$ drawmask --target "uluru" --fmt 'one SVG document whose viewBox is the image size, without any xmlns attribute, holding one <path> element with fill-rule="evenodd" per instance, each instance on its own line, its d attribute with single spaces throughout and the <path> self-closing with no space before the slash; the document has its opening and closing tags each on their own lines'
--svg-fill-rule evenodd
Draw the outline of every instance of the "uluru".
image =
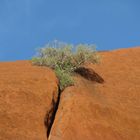
<svg viewBox="0 0 140 140">
<path fill-rule="evenodd" d="M 136 47 L 107 51 L 98 52 L 101 57 L 101 62 L 98 64 L 88 64 L 84 66 L 88 73 L 92 75 L 93 77 L 81 74 L 77 73 L 74 75 L 75 84 L 66 88 L 60 93 L 60 90 L 58 86 L 59 82 L 53 70 L 47 67 L 32 65 L 31 61 L 0 62 L 0 140 L 74 140 L 140 140 L 140 64 L 140 46 Z"/>
</svg>

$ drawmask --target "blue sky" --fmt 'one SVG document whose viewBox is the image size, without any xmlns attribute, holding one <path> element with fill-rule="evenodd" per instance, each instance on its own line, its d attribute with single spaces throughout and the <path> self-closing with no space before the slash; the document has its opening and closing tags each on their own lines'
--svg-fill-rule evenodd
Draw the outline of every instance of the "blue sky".
<svg viewBox="0 0 140 140">
<path fill-rule="evenodd" d="M 10 61 L 17 60 L 30 59 L 35 53 L 35 48 L 41 47 L 49 41 L 58 40 L 74 44 L 83 43 L 96 44 L 98 50 L 108 50 L 136 46 L 140 45 L 140 0 L 0 0 L 0 61 Z"/>
</svg>

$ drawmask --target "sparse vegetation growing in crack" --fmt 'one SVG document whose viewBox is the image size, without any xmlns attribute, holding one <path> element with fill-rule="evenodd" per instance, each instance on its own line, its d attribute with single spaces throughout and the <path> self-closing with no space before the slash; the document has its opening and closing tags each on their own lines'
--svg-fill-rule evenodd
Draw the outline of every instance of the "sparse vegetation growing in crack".
<svg viewBox="0 0 140 140">
<path fill-rule="evenodd" d="M 73 85 L 74 85 L 74 81 L 72 77 L 74 71 L 86 63 L 98 63 L 99 61 L 99 56 L 97 55 L 95 45 L 91 45 L 83 44 L 75 45 L 67 44 L 62 42 L 56 41 L 52 41 L 54 42 L 49 43 L 44 47 L 39 49 L 36 56 L 32 58 L 32 62 L 34 65 L 45 66 L 49 67 L 54 70 L 59 80 L 60 84 L 60 89 L 62 90 L 67 87 Z"/>
</svg>

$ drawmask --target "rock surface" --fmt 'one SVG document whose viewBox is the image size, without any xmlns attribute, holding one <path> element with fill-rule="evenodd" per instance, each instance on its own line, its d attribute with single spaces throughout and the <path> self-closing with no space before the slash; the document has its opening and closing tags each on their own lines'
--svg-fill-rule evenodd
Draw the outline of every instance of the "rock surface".
<svg viewBox="0 0 140 140">
<path fill-rule="evenodd" d="M 58 94 L 57 80 L 54 74 L 50 69 L 33 66 L 27 61 L 17 61 L 15 62 L 4 62 L 0 63 L 0 140 L 43 140 L 47 139 L 46 133 L 47 131 L 44 124 L 44 120 L 47 115 L 53 107 L 52 105 L 52 101 L 56 102 Z"/>
<path fill-rule="evenodd" d="M 101 52 L 102 59 L 101 64 L 97 65 L 88 65 L 89 68 L 94 70 L 103 80 L 104 78 L 104 83 L 100 83 L 87 80 L 79 76 L 75 76 L 76 82 L 75 86 L 68 88 L 62 93 L 58 110 L 50 133 L 49 140 L 133 140 L 140 140 L 140 47 L 135 48 L 123 49 L 112 51 L 105 52 Z"/>
</svg>

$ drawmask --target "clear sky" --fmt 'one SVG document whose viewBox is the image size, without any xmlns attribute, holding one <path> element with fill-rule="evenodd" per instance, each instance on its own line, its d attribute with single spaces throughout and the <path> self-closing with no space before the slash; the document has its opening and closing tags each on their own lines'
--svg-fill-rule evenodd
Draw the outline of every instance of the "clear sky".
<svg viewBox="0 0 140 140">
<path fill-rule="evenodd" d="M 9 61 L 25 59 L 29 59 L 33 56 L 35 52 L 35 48 L 41 47 L 49 41 L 58 40 L 74 44 L 83 43 L 92 44 L 96 44 L 98 50 L 108 50 L 120 48 L 130 47 L 140 45 L 140 0 L 0 0 L 0 61 Z"/>
</svg>

